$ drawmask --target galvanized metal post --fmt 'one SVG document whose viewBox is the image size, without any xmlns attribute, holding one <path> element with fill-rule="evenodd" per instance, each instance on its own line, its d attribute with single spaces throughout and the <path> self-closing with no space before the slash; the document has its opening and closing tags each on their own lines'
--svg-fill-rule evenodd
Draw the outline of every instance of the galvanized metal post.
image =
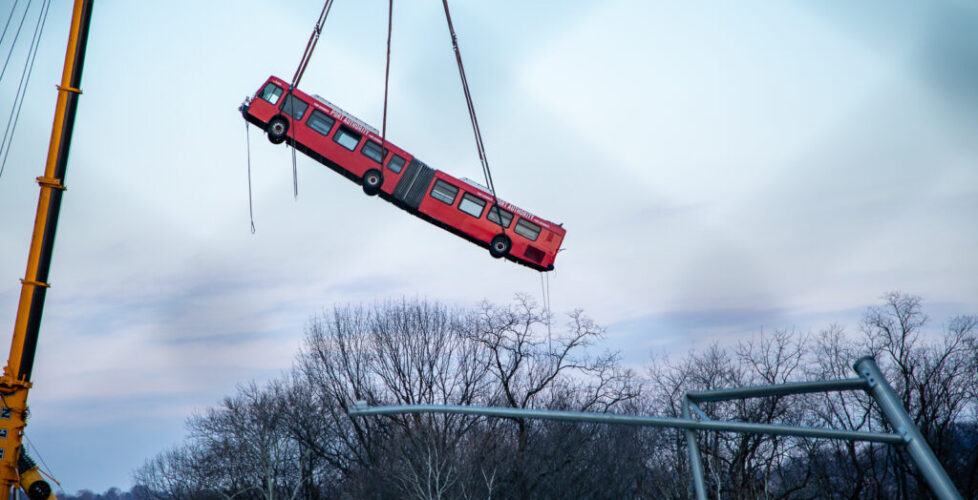
<svg viewBox="0 0 978 500">
<path fill-rule="evenodd" d="M 692 429 L 686 429 L 685 434 L 695 490 L 697 500 L 707 500 L 705 484 L 702 465 L 698 448 L 697 437 L 696 431 Z M 691 419 L 689 409 L 690 401 L 688 397 L 684 397 L 682 408 L 682 417 L 685 419 Z"/>
<path fill-rule="evenodd" d="M 872 357 L 866 356 L 856 361 L 854 368 L 859 375 L 865 379 L 868 385 L 867 391 L 877 403 L 886 419 L 893 429 L 904 436 L 907 450 L 913 462 L 924 476 L 935 496 L 942 500 L 958 500 L 962 498 L 926 441 L 884 377 Z"/>
</svg>

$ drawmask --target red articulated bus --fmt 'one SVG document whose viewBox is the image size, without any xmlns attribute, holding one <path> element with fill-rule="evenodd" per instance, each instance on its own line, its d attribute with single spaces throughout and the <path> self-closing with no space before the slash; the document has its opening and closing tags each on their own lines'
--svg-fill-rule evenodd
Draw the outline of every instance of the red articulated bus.
<svg viewBox="0 0 978 500">
<path fill-rule="evenodd" d="M 376 195 L 417 216 L 488 249 L 493 257 L 505 258 L 540 271 L 552 270 L 554 261 L 566 232 L 564 228 L 501 200 L 498 207 L 493 206 L 493 196 L 487 189 L 469 180 L 456 178 L 442 171 L 433 169 L 409 153 L 388 141 L 382 155 L 381 137 L 377 130 L 324 99 L 289 87 L 288 82 L 272 75 L 254 96 L 243 103 L 240 110 L 247 121 L 265 130 L 271 142 L 277 144 L 284 142 L 361 185 L 367 195 Z"/>
</svg>

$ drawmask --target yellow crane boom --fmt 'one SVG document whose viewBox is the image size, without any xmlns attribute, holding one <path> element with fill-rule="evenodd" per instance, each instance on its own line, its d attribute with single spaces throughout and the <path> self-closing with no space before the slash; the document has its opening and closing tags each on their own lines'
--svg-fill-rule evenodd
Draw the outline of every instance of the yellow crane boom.
<svg viewBox="0 0 978 500">
<path fill-rule="evenodd" d="M 80 89 L 81 76 L 93 4 L 93 0 L 75 0 L 61 84 L 57 86 L 58 96 L 47 160 L 43 176 L 37 178 L 40 192 L 25 278 L 21 280 L 22 288 L 8 362 L 0 379 L 0 473 L 0 500 L 8 500 L 13 487 L 20 485 L 32 500 L 56 499 L 47 483 L 22 448 L 23 431 L 26 425 L 28 391 L 32 387 L 31 378 L 46 290 L 51 286 L 47 283 L 62 195 L 65 190 L 64 179 Z"/>
</svg>

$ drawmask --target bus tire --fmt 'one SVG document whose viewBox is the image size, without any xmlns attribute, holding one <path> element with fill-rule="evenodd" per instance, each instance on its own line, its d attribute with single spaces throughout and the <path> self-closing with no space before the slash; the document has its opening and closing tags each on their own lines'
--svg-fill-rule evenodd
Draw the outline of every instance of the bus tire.
<svg viewBox="0 0 978 500">
<path fill-rule="evenodd" d="M 279 144 L 285 141 L 287 137 L 288 129 L 289 128 L 287 120 L 280 116 L 270 119 L 267 129 L 267 133 L 269 141 L 274 144 Z"/>
<path fill-rule="evenodd" d="M 501 258 L 505 256 L 510 252 L 512 244 L 510 238 L 503 234 L 497 234 L 491 241 L 489 250 L 491 255 L 495 258 Z"/>
<path fill-rule="evenodd" d="M 363 191 L 368 195 L 372 196 L 378 193 L 383 183 L 383 175 L 378 169 L 370 169 L 363 175 L 362 183 Z"/>
</svg>

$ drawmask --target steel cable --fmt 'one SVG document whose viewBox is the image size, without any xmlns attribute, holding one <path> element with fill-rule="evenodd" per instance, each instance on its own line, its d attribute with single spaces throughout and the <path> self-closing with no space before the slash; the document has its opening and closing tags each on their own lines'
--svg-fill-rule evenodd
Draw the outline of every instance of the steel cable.
<svg viewBox="0 0 978 500">
<path fill-rule="evenodd" d="M 2 70 L 0 70 L 0 82 L 3 78 L 17 42 L 19 39 L 19 35 L 30 10 L 32 0 L 28 0 L 28 2 L 23 15 L 19 24 L 9 51 L 4 63 Z M 6 26 L 3 33 L 6 34 Z M 12 10 L 11 17 L 13 14 Z"/>
<path fill-rule="evenodd" d="M 389 80 L 391 53 L 392 24 L 393 6 L 393 0 L 389 0 L 389 8 L 387 36 L 385 78 L 383 108 L 382 135 L 382 140 L 380 156 L 381 171 L 383 168 L 383 162 L 387 155 L 386 146 L 386 134 L 388 107 L 388 100 Z"/>
<path fill-rule="evenodd" d="M 5 38 L 10 22 L 13 18 L 19 0 L 14 0 L 10 13 L 5 23 L 3 31 L 0 35 L 0 46 L 2 46 L 3 41 Z"/>
<path fill-rule="evenodd" d="M 291 83 L 293 88 L 297 86 L 303 75 L 322 32 L 324 28 L 326 19 L 332 6 L 333 0 L 326 0 L 322 10 L 302 56 L 298 67 L 294 75 Z"/>
<path fill-rule="evenodd" d="M 292 91 L 297 87 L 303 75 L 318 41 L 322 33 L 326 19 L 332 7 L 333 0 L 325 0 L 323 8 L 315 25 L 312 33 L 308 41 L 299 64 L 289 87 L 289 91 L 286 98 L 290 98 L 290 109 L 288 122 L 289 126 L 288 134 L 291 135 L 292 157 L 293 193 L 294 197 L 297 201 L 298 192 L 297 181 L 297 164 L 295 147 L 294 120 L 294 105 L 295 99 L 292 95 Z"/>
<path fill-rule="evenodd" d="M 474 133 L 479 157 L 482 166 L 484 177 L 493 197 L 494 207 L 496 211 L 498 223 L 504 235 L 506 231 L 496 194 L 481 133 L 477 119 L 472 97 L 469 89 L 455 30 L 454 29 L 447 0 L 442 0 L 451 37 L 453 48 L 455 54 L 461 80 L 470 118 Z M 492 209 L 490 208 L 490 216 Z"/>
<path fill-rule="evenodd" d="M 51 1 L 46 0 L 42 5 L 35 31 L 25 64 L 17 94 L 11 113 L 0 147 L 0 155 L 2 159 L 0 163 L 0 175 L 1 177 L 8 158 L 17 124 L 26 94 L 27 87 L 31 76 L 49 10 Z"/>
</svg>

